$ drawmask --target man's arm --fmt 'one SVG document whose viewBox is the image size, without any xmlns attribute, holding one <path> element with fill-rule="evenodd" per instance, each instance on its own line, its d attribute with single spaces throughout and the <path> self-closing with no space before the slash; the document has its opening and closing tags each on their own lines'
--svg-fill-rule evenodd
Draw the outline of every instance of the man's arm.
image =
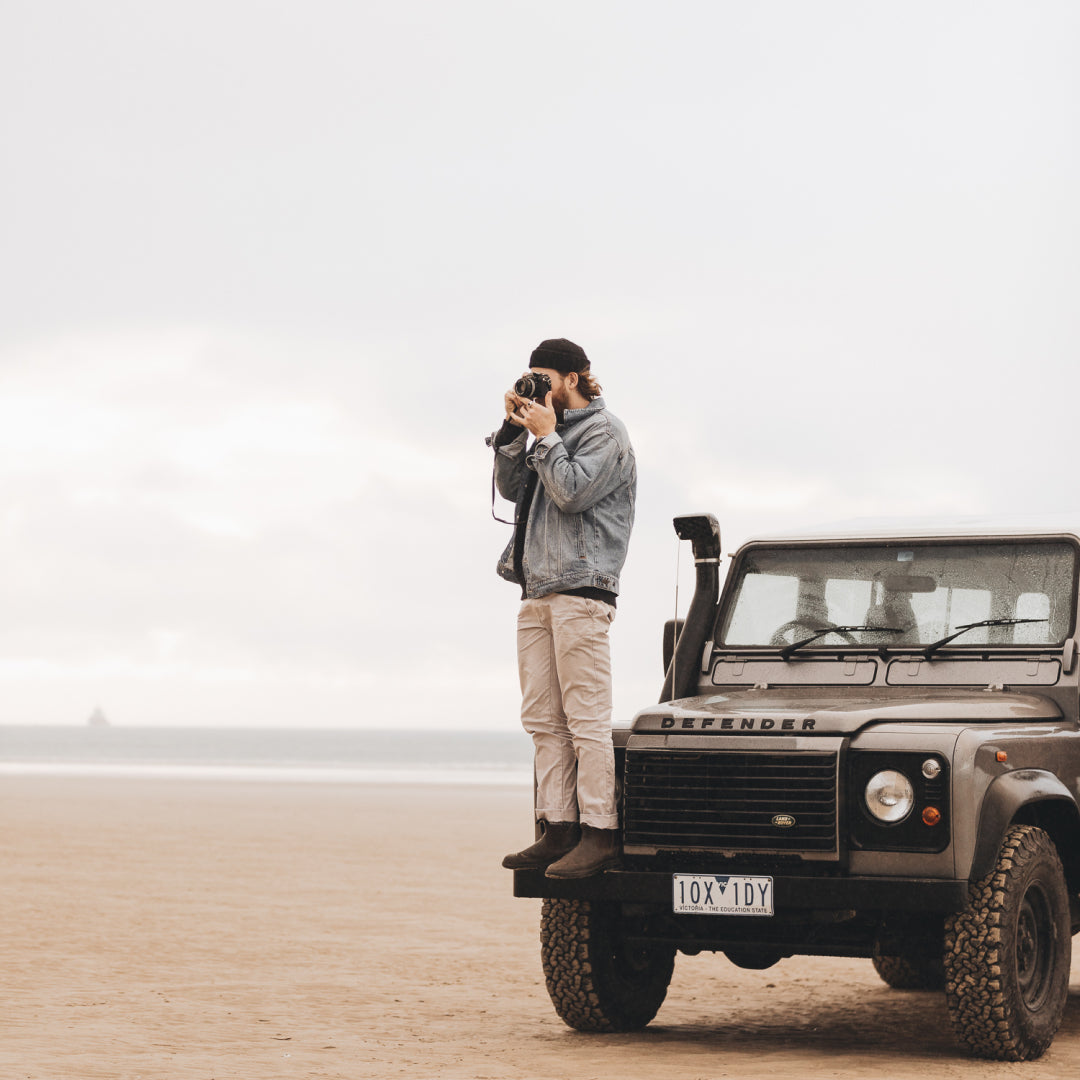
<svg viewBox="0 0 1080 1080">
<path fill-rule="evenodd" d="M 494 472 L 496 487 L 501 497 L 512 502 L 516 502 L 521 490 L 526 466 L 525 461 L 528 432 L 522 428 L 516 428 L 516 435 L 506 430 L 505 422 L 504 429 L 495 435 L 512 434 L 512 440 L 507 443 L 497 442 L 493 436 L 492 446 L 496 446 Z"/>
<path fill-rule="evenodd" d="M 624 452 L 606 420 L 601 420 L 578 442 L 572 456 L 556 431 L 556 415 L 552 407 L 552 393 L 548 392 L 544 404 L 520 399 L 520 405 L 509 414 L 508 419 L 524 425 L 538 440 L 533 452 L 534 465 L 548 495 L 563 512 L 579 513 L 589 508 L 624 482 Z"/>
<path fill-rule="evenodd" d="M 565 513 L 579 513 L 590 508 L 625 481 L 623 451 L 607 423 L 599 424 L 580 441 L 571 456 L 559 435 L 552 433 L 539 440 L 534 452 L 536 470 L 549 497 Z"/>
<path fill-rule="evenodd" d="M 516 413 L 529 400 L 521 398 L 514 390 L 508 390 L 504 395 L 505 417 L 501 428 L 486 440 L 496 450 L 494 472 L 496 487 L 502 498 L 515 503 L 521 491 L 525 467 L 525 452 L 529 433 Z"/>
</svg>

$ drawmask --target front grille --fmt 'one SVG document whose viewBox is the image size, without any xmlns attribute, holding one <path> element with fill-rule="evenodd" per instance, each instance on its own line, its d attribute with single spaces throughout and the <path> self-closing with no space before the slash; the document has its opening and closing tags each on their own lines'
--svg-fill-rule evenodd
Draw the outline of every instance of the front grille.
<svg viewBox="0 0 1080 1080">
<path fill-rule="evenodd" d="M 837 754 L 829 751 L 763 752 L 651 749 L 629 748 L 626 755 L 624 790 L 624 838 L 626 845 L 664 850 L 685 849 L 715 849 L 729 851 L 806 852 L 835 852 L 837 840 Z M 775 819 L 785 815 L 796 823 L 786 828 L 778 827 Z"/>
</svg>

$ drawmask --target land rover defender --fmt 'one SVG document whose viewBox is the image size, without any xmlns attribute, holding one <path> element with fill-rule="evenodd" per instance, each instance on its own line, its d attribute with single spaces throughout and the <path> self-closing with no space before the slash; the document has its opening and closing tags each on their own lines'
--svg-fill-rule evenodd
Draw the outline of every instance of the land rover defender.
<svg viewBox="0 0 1080 1080">
<path fill-rule="evenodd" d="M 675 518 L 676 533 L 693 546 L 697 587 L 685 621 L 665 627 L 662 700 L 614 726 L 623 851 L 621 867 L 576 882 L 547 879 L 542 870 L 515 870 L 515 896 L 542 897 L 542 963 L 551 1000 L 565 1023 L 582 1031 L 626 1031 L 648 1025 L 665 997 L 677 952 L 722 951 L 736 965 L 760 970 L 795 954 L 868 958 L 890 987 L 943 990 L 956 1038 L 973 1054 L 1011 1061 L 1042 1055 L 1059 1027 L 1067 997 L 1072 935 L 1080 926 L 1080 697 L 1076 656 L 1080 524 L 1034 528 L 985 525 L 840 531 L 827 535 L 752 540 L 733 555 L 721 592 L 721 546 L 717 520 L 708 514 Z"/>
</svg>

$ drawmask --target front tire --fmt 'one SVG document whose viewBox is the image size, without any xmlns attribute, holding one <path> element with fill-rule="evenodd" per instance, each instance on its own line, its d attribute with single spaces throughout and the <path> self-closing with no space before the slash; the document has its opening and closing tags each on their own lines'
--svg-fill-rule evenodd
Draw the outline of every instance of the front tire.
<svg viewBox="0 0 1080 1080">
<path fill-rule="evenodd" d="M 978 1056 L 1013 1061 L 1036 1059 L 1048 1048 L 1061 1022 L 1068 991 L 1071 955 L 1069 899 L 1062 866 L 1053 842 L 1043 830 L 1032 826 L 1012 826 L 1005 835 L 995 868 L 982 880 L 971 885 L 968 911 L 947 918 L 945 938 L 946 995 L 950 1017 L 958 1039 Z"/>
<path fill-rule="evenodd" d="M 548 898 L 543 901 L 541 920 L 542 963 L 548 992 L 558 1016 L 569 1026 L 585 1032 L 623 1032 L 641 1029 L 652 1020 L 663 1001 L 672 975 L 675 951 L 674 946 L 631 944 L 627 939 L 627 928 L 618 904 Z"/>
</svg>

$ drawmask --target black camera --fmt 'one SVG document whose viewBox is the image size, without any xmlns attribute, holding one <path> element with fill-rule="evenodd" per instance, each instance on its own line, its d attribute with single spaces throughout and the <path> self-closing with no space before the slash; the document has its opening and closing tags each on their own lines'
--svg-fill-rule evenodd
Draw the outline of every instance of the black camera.
<svg viewBox="0 0 1080 1080">
<path fill-rule="evenodd" d="M 552 387 L 550 378 L 547 374 L 539 372 L 531 372 L 518 379 L 514 385 L 515 393 L 524 398 L 529 398 L 538 402 L 545 401 L 547 393 L 551 391 Z"/>
</svg>

